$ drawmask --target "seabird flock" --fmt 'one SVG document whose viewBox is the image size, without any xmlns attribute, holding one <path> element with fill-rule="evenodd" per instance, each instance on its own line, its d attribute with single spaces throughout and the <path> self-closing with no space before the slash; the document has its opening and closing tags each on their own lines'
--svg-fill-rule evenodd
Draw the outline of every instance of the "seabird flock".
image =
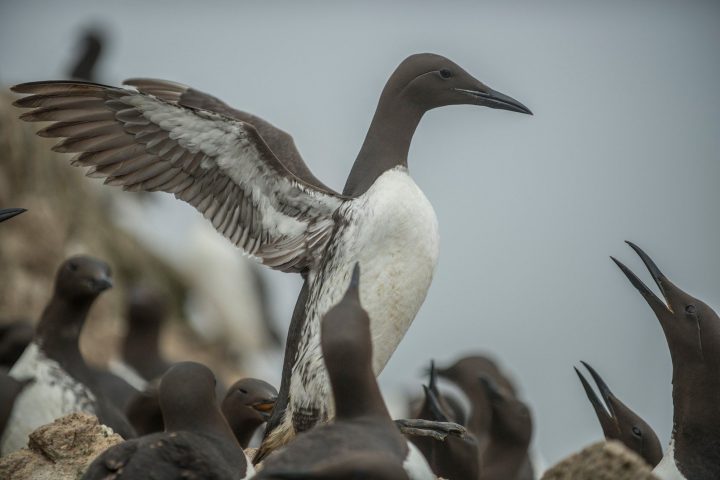
<svg viewBox="0 0 720 480">
<path fill-rule="evenodd" d="M 289 328 L 280 391 L 260 379 L 240 379 L 219 399 L 214 372 L 197 362 L 167 363 L 158 353 L 159 324 L 166 311 L 161 297 L 138 290 L 127 299 L 131 330 L 123 346 L 124 359 L 109 372 L 86 365 L 77 341 L 94 300 L 112 286 L 112 271 L 104 261 L 86 256 L 70 257 L 58 268 L 53 291 L 37 327 L 0 374 L 0 447 L 3 457 L 26 446 L 32 430 L 78 410 L 93 415 L 125 439 L 93 459 L 82 479 L 198 478 L 229 479 L 537 479 L 528 449 L 533 430 L 531 413 L 499 366 L 484 356 L 465 357 L 442 369 L 431 363 L 423 397 L 414 404 L 413 419 L 392 420 L 376 380 L 413 321 L 430 287 L 439 251 L 438 223 L 433 208 L 408 173 L 408 150 L 423 113 L 438 107 L 465 104 L 532 114 L 523 104 L 486 86 L 452 61 L 435 54 L 416 54 L 404 60 L 386 82 L 364 142 L 341 194 L 313 176 L 289 135 L 260 118 L 232 108 L 219 99 L 179 83 L 153 79 L 130 79 L 123 88 L 79 81 L 46 81 L 20 84 L 11 89 L 23 96 L 14 105 L 28 110 L 19 117 L 30 122 L 51 122 L 36 133 L 41 136 L 61 139 L 52 150 L 76 154 L 71 165 L 87 168 L 87 175 L 131 191 L 164 191 L 192 205 L 241 251 L 273 269 L 300 274 L 304 281 Z M 720 320 L 710 307 L 674 286 L 642 249 L 631 243 L 665 298 L 656 297 L 631 270 L 613 259 L 656 314 L 667 340 L 673 363 L 673 435 L 665 454 L 652 427 L 616 397 L 594 369 L 585 363 L 601 398 L 580 371 L 576 370 L 607 439 L 619 440 L 647 464 L 659 479 L 720 479 Z M 438 387 L 438 377 L 457 385 L 466 402 Z M 258 450 L 246 449 L 260 425 L 267 424 Z M 18 208 L 0 210 L 0 223 L 24 212 Z"/>
</svg>

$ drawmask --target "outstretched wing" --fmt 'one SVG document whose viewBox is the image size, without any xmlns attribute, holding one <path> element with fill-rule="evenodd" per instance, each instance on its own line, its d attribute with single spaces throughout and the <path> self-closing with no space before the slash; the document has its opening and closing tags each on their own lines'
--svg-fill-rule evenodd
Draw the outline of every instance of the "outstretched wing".
<svg viewBox="0 0 720 480">
<path fill-rule="evenodd" d="M 123 83 L 137 88 L 140 92 L 152 95 L 171 103 L 190 108 L 205 110 L 217 113 L 233 119 L 253 125 L 281 163 L 293 174 L 310 185 L 327 193 L 338 194 L 314 176 L 299 153 L 292 137 L 287 133 L 261 118 L 246 112 L 235 109 L 216 97 L 183 84 L 160 79 L 138 78 L 124 80 Z"/>
<path fill-rule="evenodd" d="M 13 87 L 14 92 L 32 94 L 16 101 L 15 106 L 33 109 L 20 117 L 27 121 L 51 121 L 55 123 L 37 132 L 40 136 L 65 138 L 52 148 L 59 152 L 79 152 L 72 165 L 90 167 L 87 176 L 106 178 L 105 183 L 133 191 L 162 191 L 170 193 L 192 205 L 214 224 L 216 229 L 248 254 L 256 257 L 270 267 L 285 271 L 301 271 L 314 265 L 330 238 L 334 225 L 333 214 L 342 203 L 344 198 L 314 188 L 291 173 L 275 156 L 252 125 L 212 112 L 187 108 L 141 92 L 90 83 L 61 81 L 27 83 Z"/>
</svg>

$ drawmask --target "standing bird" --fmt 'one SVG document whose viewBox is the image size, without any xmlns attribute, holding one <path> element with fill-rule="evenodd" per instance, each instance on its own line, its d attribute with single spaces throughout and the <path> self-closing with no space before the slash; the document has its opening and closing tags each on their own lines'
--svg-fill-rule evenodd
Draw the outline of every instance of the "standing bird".
<svg viewBox="0 0 720 480">
<path fill-rule="evenodd" d="M 54 292 L 42 315 L 33 340 L 9 373 L 17 379 L 34 378 L 34 382 L 23 391 L 17 399 L 0 445 L 3 455 L 17 450 L 26 445 L 28 434 L 38 427 L 73 412 L 84 412 L 95 415 L 106 425 L 125 438 L 134 437 L 134 431 L 118 408 L 101 391 L 96 374 L 84 361 L 79 348 L 79 337 L 89 311 L 98 296 L 112 286 L 110 267 L 106 263 L 90 257 L 76 256 L 65 261 L 58 270 L 55 281 Z"/>
<path fill-rule="evenodd" d="M 480 383 L 487 392 L 492 411 L 492 420 L 489 435 L 489 442 L 482 452 L 480 480 L 534 480 L 533 468 L 528 455 L 528 450 L 532 436 L 532 420 L 530 412 L 527 406 L 513 395 L 501 387 L 491 377 L 481 376 Z"/>
<path fill-rule="evenodd" d="M 419 450 L 402 436 L 390 416 L 382 397 L 372 368 L 373 346 L 369 318 L 361 303 L 360 276 L 359 267 L 356 263 L 349 286 L 340 302 L 329 310 L 322 321 L 321 330 L 321 342 L 324 360 L 329 374 L 336 415 L 334 421 L 317 427 L 301 435 L 283 448 L 271 453 L 264 461 L 263 469 L 258 474 L 257 479 L 288 478 L 283 472 L 309 472 L 323 465 L 330 459 L 339 459 L 348 453 L 365 455 L 369 457 L 389 455 L 395 467 L 402 467 L 410 480 L 436 478 Z"/>
<path fill-rule="evenodd" d="M 652 309 L 662 328 L 669 348 L 673 367 L 672 384 L 673 410 L 673 426 L 670 447 L 652 473 L 664 480 L 691 479 L 720 479 L 720 318 L 708 305 L 677 287 L 663 274 L 647 254 L 632 242 L 627 242 L 640 257 L 663 296 L 664 301 L 659 298 L 629 269 L 619 261 L 611 257 Z"/>
<path fill-rule="evenodd" d="M 580 380 L 588 398 L 592 405 L 603 430 L 606 439 L 619 441 L 639 455 L 653 468 L 659 463 L 663 456 L 661 444 L 654 430 L 639 416 L 617 398 L 612 392 L 597 372 L 588 363 L 580 362 L 587 368 L 597 385 L 603 401 L 599 399 L 588 382 L 576 367 L 575 370 Z"/>
<path fill-rule="evenodd" d="M 253 477 L 254 470 L 220 411 L 215 396 L 215 378 L 211 370 L 203 365 L 192 362 L 181 362 L 170 368 L 162 378 L 159 389 L 159 399 L 165 424 L 165 431 L 126 441 L 109 448 L 94 460 L 84 475 L 83 480 L 152 478 L 157 480 L 196 479 L 240 480 Z"/>
<path fill-rule="evenodd" d="M 258 458 L 321 421 L 332 418 L 330 389 L 320 347 L 320 319 L 342 296 L 355 262 L 363 263 L 363 297 L 371 322 L 374 355 L 372 363 L 374 374 L 379 374 L 409 327 L 424 300 L 434 272 L 439 249 L 438 224 L 432 206 L 408 174 L 408 155 L 411 139 L 424 113 L 439 106 L 467 104 L 531 114 L 529 109 L 517 101 L 484 85 L 452 61 L 434 54 L 416 54 L 403 61 L 386 83 L 365 140 L 352 168 L 342 194 L 333 191 L 312 175 L 287 135 L 253 116 L 233 109 L 213 97 L 180 84 L 160 80 L 138 79 L 127 81 L 138 91 L 80 82 L 36 82 L 16 85 L 13 91 L 31 95 L 16 101 L 15 106 L 33 109 L 20 117 L 28 121 L 53 121 L 38 135 L 65 138 L 53 148 L 59 152 L 81 152 L 72 164 L 91 168 L 86 174 L 133 191 L 165 191 L 193 205 L 211 221 L 216 229 L 249 255 L 278 270 L 301 273 L 304 281 L 289 329 L 279 398 Z"/>
</svg>

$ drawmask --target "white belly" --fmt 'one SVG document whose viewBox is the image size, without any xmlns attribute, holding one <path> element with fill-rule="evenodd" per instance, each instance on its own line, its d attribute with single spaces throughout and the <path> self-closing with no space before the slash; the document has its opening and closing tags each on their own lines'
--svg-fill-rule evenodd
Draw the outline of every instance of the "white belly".
<svg viewBox="0 0 720 480">
<path fill-rule="evenodd" d="M 433 276 L 439 251 L 439 237 L 437 219 L 434 211 L 428 200 L 403 168 L 397 168 L 384 173 L 366 193 L 346 205 L 343 215 L 351 221 L 343 228 L 340 238 L 333 239 L 335 250 L 328 252 L 329 258 L 322 272 L 311 272 L 307 315 L 302 336 L 307 348 L 302 347 L 296 366 L 300 375 L 293 375 L 291 382 L 291 403 L 297 405 L 316 405 L 329 397 L 329 388 L 319 346 L 319 327 L 322 316 L 340 300 L 348 286 L 351 272 L 355 262 L 359 262 L 361 270 L 360 299 L 370 318 L 373 341 L 373 367 L 376 374 L 381 372 L 415 317 L 425 298 Z"/>
<path fill-rule="evenodd" d="M 80 411 L 95 415 L 95 397 L 85 386 L 79 383 L 66 372 L 57 362 L 46 357 L 33 341 L 9 372 L 11 376 L 18 379 L 33 377 L 35 381 L 23 390 L 16 400 L 0 444 L 0 452 L 4 455 L 25 447 L 30 433 L 37 428 L 67 414 Z"/>
</svg>

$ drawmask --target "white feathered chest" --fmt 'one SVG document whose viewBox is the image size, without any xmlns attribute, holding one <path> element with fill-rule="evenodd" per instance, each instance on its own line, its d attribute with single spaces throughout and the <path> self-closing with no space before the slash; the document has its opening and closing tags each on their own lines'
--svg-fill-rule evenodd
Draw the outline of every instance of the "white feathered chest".
<svg viewBox="0 0 720 480">
<path fill-rule="evenodd" d="M 95 397 L 89 389 L 69 375 L 57 362 L 47 357 L 34 341 L 32 341 L 10 371 L 10 375 L 17 379 L 34 378 L 34 382 L 24 389 L 16 400 L 2 438 L 0 451 L 4 455 L 26 446 L 28 434 L 38 427 L 70 413 L 81 412 L 96 414 Z"/>
<path fill-rule="evenodd" d="M 347 288 L 354 263 L 359 261 L 361 270 L 360 295 L 362 304 L 370 316 L 373 341 L 373 367 L 376 374 L 381 372 L 415 317 L 425 298 L 433 276 L 439 251 L 439 236 L 437 218 L 430 203 L 402 166 L 382 174 L 367 192 L 342 207 L 340 213 L 345 222 L 331 242 L 321 272 L 311 273 L 306 315 L 298 358 L 294 370 L 300 375 L 294 375 L 291 384 L 291 404 L 312 406 L 318 393 L 325 399 L 329 396 L 328 384 L 319 345 L 320 319 L 342 296 Z"/>
</svg>

